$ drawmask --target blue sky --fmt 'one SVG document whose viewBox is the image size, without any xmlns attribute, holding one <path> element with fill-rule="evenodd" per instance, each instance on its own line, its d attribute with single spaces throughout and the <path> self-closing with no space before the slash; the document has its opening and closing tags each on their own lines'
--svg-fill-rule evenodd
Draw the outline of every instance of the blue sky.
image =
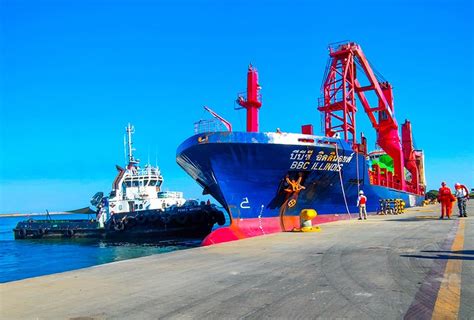
<svg viewBox="0 0 474 320">
<path fill-rule="evenodd" d="M 71 209 L 87 205 L 91 195 L 100 190 L 108 192 L 115 174 L 114 164 L 123 164 L 123 132 L 128 121 L 136 126 L 135 143 L 138 158 L 154 163 L 157 158 L 165 179 L 165 190 L 183 190 L 188 197 L 199 197 L 201 189 L 175 163 L 176 146 L 193 133 L 193 122 L 208 117 L 201 106 L 208 105 L 232 122 L 235 130 L 245 130 L 245 112 L 232 110 L 236 93 L 244 90 L 247 64 L 251 62 L 258 68 L 264 103 L 260 113 L 261 131 L 274 131 L 276 127 L 289 132 L 299 132 L 301 124 L 310 123 L 320 132 L 320 116 L 316 109 L 329 43 L 349 39 L 360 43 L 367 57 L 394 87 L 396 116 L 401 124 L 405 118 L 411 119 L 417 147 L 425 150 L 428 189 L 437 188 L 442 179 L 453 185 L 457 180 L 474 188 L 474 166 L 473 33 L 471 1 L 340 1 L 335 4 L 327 1 L 20 1 L 0 0 L 0 213 Z M 369 145 L 374 146 L 373 131 L 365 114 L 361 111 L 357 115 L 358 126 L 369 138 Z"/>
</svg>

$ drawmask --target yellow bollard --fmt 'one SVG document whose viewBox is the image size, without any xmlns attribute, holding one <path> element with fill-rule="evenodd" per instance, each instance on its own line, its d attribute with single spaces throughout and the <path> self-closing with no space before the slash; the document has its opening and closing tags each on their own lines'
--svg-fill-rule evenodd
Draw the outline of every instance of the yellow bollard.
<svg viewBox="0 0 474 320">
<path fill-rule="evenodd" d="M 303 209 L 300 213 L 300 221 L 301 227 L 299 228 L 295 228 L 291 231 L 298 232 L 318 232 L 322 229 L 318 226 L 312 226 L 312 219 L 314 219 L 317 215 L 317 214 L 316 210 L 312 209 Z"/>
</svg>

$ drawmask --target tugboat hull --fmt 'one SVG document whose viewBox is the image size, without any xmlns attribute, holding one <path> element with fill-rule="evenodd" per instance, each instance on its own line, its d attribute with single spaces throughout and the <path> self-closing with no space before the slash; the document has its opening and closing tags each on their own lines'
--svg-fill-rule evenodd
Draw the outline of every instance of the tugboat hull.
<svg viewBox="0 0 474 320">
<path fill-rule="evenodd" d="M 213 205 L 199 205 L 186 207 L 176 207 L 165 211 L 153 210 L 115 214 L 106 222 L 105 227 L 101 228 L 98 221 L 94 219 L 90 220 L 36 220 L 30 219 L 19 222 L 13 231 L 16 239 L 78 238 L 125 239 L 139 238 L 144 239 L 167 239 L 176 237 L 185 238 L 198 238 L 202 239 L 210 233 L 215 223 L 222 225 L 226 222 L 224 214 Z"/>
</svg>

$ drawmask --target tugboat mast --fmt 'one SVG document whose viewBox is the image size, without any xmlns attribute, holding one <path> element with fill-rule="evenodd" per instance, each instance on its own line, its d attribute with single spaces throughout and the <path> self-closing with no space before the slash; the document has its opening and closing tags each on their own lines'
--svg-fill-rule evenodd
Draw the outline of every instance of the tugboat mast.
<svg viewBox="0 0 474 320">
<path fill-rule="evenodd" d="M 133 155 L 133 151 L 135 150 L 133 147 L 132 134 L 136 132 L 135 131 L 134 126 L 132 126 L 129 122 L 126 128 L 127 136 L 127 143 L 128 159 L 129 163 L 128 164 L 129 169 L 133 166 L 139 163 L 139 160 L 134 158 Z"/>
</svg>

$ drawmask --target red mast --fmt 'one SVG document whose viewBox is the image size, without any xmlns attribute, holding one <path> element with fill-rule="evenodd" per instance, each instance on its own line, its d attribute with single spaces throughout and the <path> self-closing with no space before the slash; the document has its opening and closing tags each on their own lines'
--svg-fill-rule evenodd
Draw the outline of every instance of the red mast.
<svg viewBox="0 0 474 320">
<path fill-rule="evenodd" d="M 246 101 L 242 95 L 238 95 L 237 103 L 241 106 L 247 109 L 247 132 L 258 132 L 259 127 L 258 114 L 260 108 L 262 104 L 261 101 L 261 95 L 259 94 L 260 86 L 258 83 L 258 74 L 256 69 L 250 64 L 248 68 L 247 79 L 247 97 Z"/>
</svg>

